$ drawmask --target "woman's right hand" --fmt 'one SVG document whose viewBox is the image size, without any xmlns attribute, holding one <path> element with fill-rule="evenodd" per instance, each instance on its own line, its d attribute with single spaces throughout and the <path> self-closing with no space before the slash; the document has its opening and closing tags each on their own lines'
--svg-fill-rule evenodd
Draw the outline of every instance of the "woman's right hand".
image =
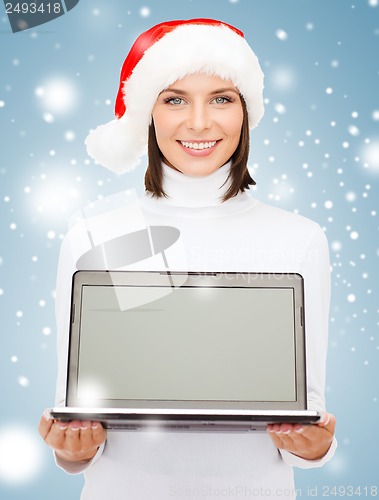
<svg viewBox="0 0 379 500">
<path fill-rule="evenodd" d="M 99 447 L 106 440 L 106 431 L 99 422 L 83 421 L 72 421 L 68 423 L 53 419 L 45 413 L 40 422 L 38 429 L 41 436 L 47 445 L 54 450 L 58 458 L 65 460 L 74 462 L 81 461 L 90 461 L 95 455 Z"/>
</svg>

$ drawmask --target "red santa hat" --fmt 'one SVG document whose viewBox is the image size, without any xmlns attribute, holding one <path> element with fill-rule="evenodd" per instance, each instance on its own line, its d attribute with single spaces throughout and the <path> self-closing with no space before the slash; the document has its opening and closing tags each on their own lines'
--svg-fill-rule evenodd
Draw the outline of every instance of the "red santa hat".
<svg viewBox="0 0 379 500">
<path fill-rule="evenodd" d="M 231 80 L 243 96 L 247 106 L 250 131 L 258 124 L 264 114 L 263 95 L 263 73 L 256 56 L 246 41 L 242 32 L 233 26 L 220 21 L 209 19 L 193 19 L 164 22 L 139 35 L 126 58 L 121 71 L 119 88 L 115 105 L 115 119 L 91 131 L 85 141 L 88 154 L 99 163 L 117 174 L 122 174 L 135 168 L 140 162 L 141 158 L 147 151 L 148 129 L 151 122 L 152 109 L 160 92 L 178 80 L 189 74 L 200 73 L 215 75 L 226 80 Z"/>
</svg>

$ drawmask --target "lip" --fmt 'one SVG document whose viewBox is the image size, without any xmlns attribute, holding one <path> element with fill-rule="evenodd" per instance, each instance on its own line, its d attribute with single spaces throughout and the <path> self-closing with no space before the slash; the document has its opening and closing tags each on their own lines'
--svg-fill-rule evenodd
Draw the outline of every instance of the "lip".
<svg viewBox="0 0 379 500">
<path fill-rule="evenodd" d="M 209 148 L 203 149 L 194 149 L 188 148 L 182 145 L 180 140 L 177 141 L 178 144 L 186 154 L 196 157 L 202 157 L 210 155 L 215 149 L 221 141 L 222 140 L 216 140 L 216 144 L 213 146 Z M 188 141 L 182 141 L 184 142 L 197 143 L 214 142 L 210 140 L 209 141 L 205 140 L 190 140 Z"/>
</svg>

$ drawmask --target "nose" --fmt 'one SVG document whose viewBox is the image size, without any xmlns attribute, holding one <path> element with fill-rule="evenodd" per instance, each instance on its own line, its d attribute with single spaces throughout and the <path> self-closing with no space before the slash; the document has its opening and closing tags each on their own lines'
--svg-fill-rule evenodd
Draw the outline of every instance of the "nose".
<svg viewBox="0 0 379 500">
<path fill-rule="evenodd" d="M 196 132 L 200 132 L 204 130 L 209 129 L 211 125 L 211 119 L 210 112 L 207 108 L 207 106 L 201 103 L 197 103 L 190 106 L 187 120 L 187 124 L 188 128 Z"/>
</svg>

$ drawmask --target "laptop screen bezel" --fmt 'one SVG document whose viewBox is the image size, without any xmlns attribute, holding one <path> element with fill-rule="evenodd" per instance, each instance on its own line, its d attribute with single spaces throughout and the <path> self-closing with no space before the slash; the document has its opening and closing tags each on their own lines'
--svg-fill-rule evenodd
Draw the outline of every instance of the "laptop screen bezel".
<svg viewBox="0 0 379 500">
<path fill-rule="evenodd" d="M 71 313 L 66 392 L 66 406 L 84 408 L 88 407 L 107 408 L 129 408 L 152 409 L 195 410 L 303 410 L 307 410 L 306 387 L 306 359 L 304 305 L 304 289 L 302 275 L 295 273 L 206 272 L 138 271 L 85 271 L 79 270 L 73 276 L 72 284 Z M 227 401 L 213 400 L 209 401 L 179 400 L 170 401 L 164 400 L 107 399 L 87 400 L 77 397 L 77 386 L 79 370 L 81 307 L 83 286 L 103 286 L 200 287 L 243 287 L 266 288 L 281 288 L 292 289 L 293 295 L 295 356 L 295 389 L 296 401 Z"/>
</svg>

